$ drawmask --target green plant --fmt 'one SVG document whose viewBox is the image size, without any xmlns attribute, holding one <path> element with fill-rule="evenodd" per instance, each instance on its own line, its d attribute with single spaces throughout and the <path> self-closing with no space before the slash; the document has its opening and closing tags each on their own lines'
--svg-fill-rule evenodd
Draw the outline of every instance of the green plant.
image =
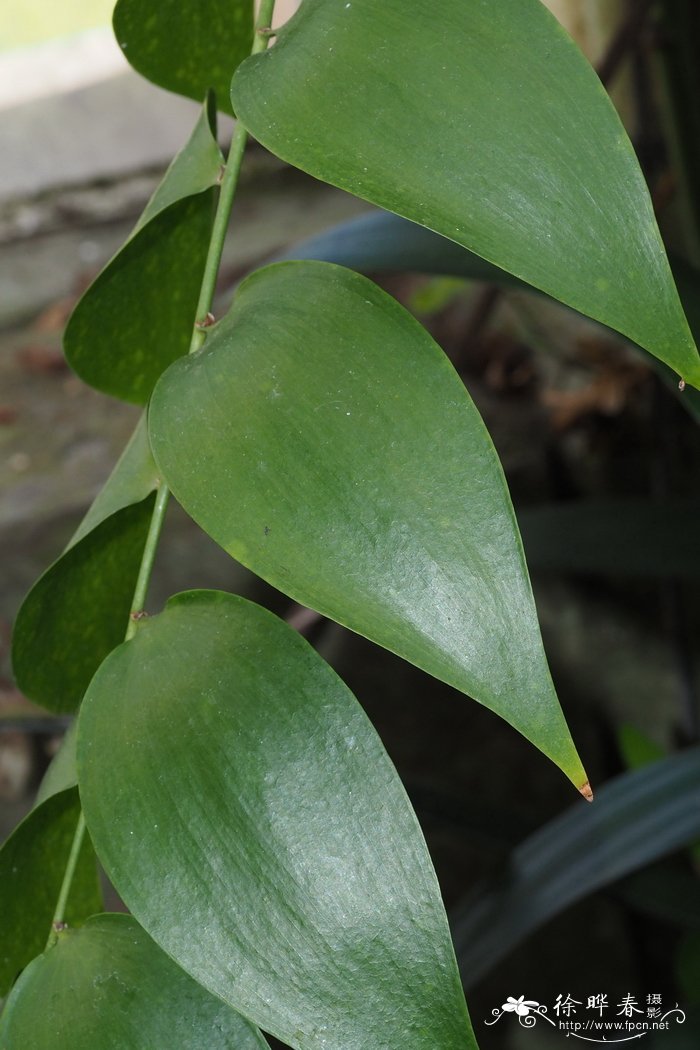
<svg viewBox="0 0 700 1050">
<path fill-rule="evenodd" d="M 353 696 L 309 645 L 272 614 L 234 595 L 204 590 L 178 595 L 155 617 L 142 612 L 170 491 L 203 529 L 236 559 L 296 600 L 370 638 L 487 706 L 524 734 L 589 798 L 588 781 L 557 700 L 542 645 L 520 537 L 498 458 L 474 405 L 441 350 L 405 310 L 364 277 L 336 264 L 297 260 L 260 269 L 240 284 L 229 313 L 215 324 L 210 312 L 221 254 L 248 133 L 284 160 L 434 231 L 626 336 L 689 383 L 700 387 L 700 361 L 676 291 L 644 182 L 626 135 L 593 71 L 538 0 L 446 1 L 439 12 L 426 0 L 309 0 L 266 51 L 273 0 L 263 0 L 255 31 L 251 2 L 173 3 L 118 0 L 116 36 L 135 67 L 156 82 L 204 102 L 201 117 L 125 245 L 80 301 L 66 329 L 65 350 L 76 372 L 100 390 L 149 408 L 124 454 L 65 552 L 29 593 L 16 622 L 13 655 L 18 684 L 51 711 L 80 712 L 33 811 L 2 850 L 11 934 L 1 964 L 5 991 L 22 968 L 0 1023 L 2 1046 L 161 1046 L 265 1046 L 260 1028 L 295 1048 L 475 1048 L 437 882 L 412 810 L 378 737 Z M 98 906 L 93 849 L 134 917 L 92 916 Z M 225 166 L 215 139 L 215 103 L 228 110 L 227 84 L 234 73 L 231 99 L 239 119 Z M 667 850 L 699 833 L 691 816 Z M 57 989 L 50 1017 L 36 1021 L 48 989 Z"/>
</svg>

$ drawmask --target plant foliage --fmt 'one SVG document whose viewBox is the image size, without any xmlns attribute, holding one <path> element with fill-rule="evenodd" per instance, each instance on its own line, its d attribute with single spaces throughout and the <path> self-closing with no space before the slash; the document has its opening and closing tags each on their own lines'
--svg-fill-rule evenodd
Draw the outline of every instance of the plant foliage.
<svg viewBox="0 0 700 1050">
<path fill-rule="evenodd" d="M 34 586 L 18 615 L 13 642 L 14 673 L 27 694 L 51 710 L 80 714 L 40 793 L 42 801 L 0 851 L 8 942 L 1 961 L 5 991 L 19 974 L 0 1024 L 3 1048 L 266 1046 L 261 1029 L 298 1050 L 465 1050 L 476 1048 L 436 876 L 413 810 L 383 745 L 354 696 L 316 652 L 277 616 L 235 595 L 203 590 L 177 595 L 154 617 L 142 614 L 169 492 L 225 551 L 285 594 L 378 643 L 492 709 L 548 756 L 587 798 L 591 791 L 548 671 L 521 539 L 501 466 L 478 410 L 441 349 L 405 310 L 363 275 L 329 262 L 288 261 L 258 270 L 239 286 L 228 314 L 213 326 L 209 313 L 228 219 L 249 131 L 277 157 L 425 227 L 422 232 L 391 217 L 414 265 L 427 270 L 509 274 L 626 335 L 688 383 L 700 385 L 700 364 L 633 149 L 594 71 L 539 0 L 442 0 L 438 18 L 433 0 L 308 0 L 268 47 L 274 0 L 263 0 L 253 32 L 253 0 L 119 0 L 113 17 L 117 40 L 134 67 L 157 84 L 199 100 L 202 114 L 128 240 L 79 301 L 65 333 L 66 356 L 80 376 L 101 391 L 148 407 L 133 440 L 63 555 Z M 610 791 L 597 817 L 576 810 L 520 848 L 508 882 L 461 915 L 459 950 L 476 974 L 506 946 L 575 896 L 574 879 L 582 850 L 604 882 L 636 865 L 600 866 L 595 836 L 619 841 L 628 781 Z M 672 787 L 697 791 L 697 754 L 632 774 L 629 783 L 664 788 L 653 819 L 683 821 L 646 860 L 697 834 L 697 814 L 674 803 Z M 101 914 L 92 845 L 131 917 Z M 226 111 L 230 94 L 239 119 L 225 171 L 216 138 L 214 102 Z M 362 267 L 349 240 L 339 261 Z M 318 253 L 337 262 L 338 239 Z"/>
</svg>

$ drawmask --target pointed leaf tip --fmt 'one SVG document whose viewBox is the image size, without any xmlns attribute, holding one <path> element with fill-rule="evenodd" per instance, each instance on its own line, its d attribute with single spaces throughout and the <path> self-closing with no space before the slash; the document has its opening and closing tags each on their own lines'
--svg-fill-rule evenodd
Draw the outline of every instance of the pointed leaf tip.
<svg viewBox="0 0 700 1050">
<path fill-rule="evenodd" d="M 350 4 L 305 0 L 297 14 L 282 29 L 272 50 L 244 61 L 235 74 L 232 90 L 235 112 L 260 143 L 281 158 L 319 178 L 444 235 L 537 288 L 626 335 L 666 363 L 689 383 L 700 382 L 700 360 L 677 294 L 641 169 L 621 122 L 590 64 L 540 0 L 442 0 L 439 19 L 430 0 L 416 0 L 407 19 L 404 0 L 355 0 Z"/>
<path fill-rule="evenodd" d="M 217 324 L 201 353 L 177 362 L 159 381 L 148 412 L 152 448 L 164 478 L 189 515 L 232 556 L 299 603 L 355 630 L 489 707 L 531 740 L 579 787 L 587 779 L 558 702 L 545 657 L 523 551 L 500 462 L 476 408 L 446 356 L 414 318 L 372 282 L 345 268 L 314 262 L 284 262 L 256 272 L 241 285 L 230 313 Z"/>
<path fill-rule="evenodd" d="M 588 780 L 579 788 L 579 790 L 582 795 L 588 802 L 592 802 L 594 799 L 593 791 Z"/>
</svg>

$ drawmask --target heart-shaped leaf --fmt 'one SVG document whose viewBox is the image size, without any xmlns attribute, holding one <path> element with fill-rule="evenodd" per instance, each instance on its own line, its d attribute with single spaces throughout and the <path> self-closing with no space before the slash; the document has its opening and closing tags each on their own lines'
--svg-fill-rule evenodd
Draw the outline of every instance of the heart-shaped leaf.
<svg viewBox="0 0 700 1050">
<path fill-rule="evenodd" d="M 571 306 L 620 331 L 672 366 L 686 380 L 700 386 L 700 360 L 679 302 L 642 174 L 621 122 L 590 65 L 540 0 L 444 0 L 437 11 L 433 0 L 415 0 L 408 15 L 403 0 L 305 0 L 298 13 L 281 31 L 273 48 L 241 64 L 233 81 L 232 96 L 236 112 L 257 139 L 278 156 L 318 177 L 439 232 Z"/>
<path fill-rule="evenodd" d="M 97 389 L 127 401 L 145 403 L 158 376 L 171 361 L 189 350 L 201 280 L 209 243 L 214 212 L 214 194 L 223 159 L 215 138 L 215 116 L 209 98 L 188 143 L 174 160 L 128 240 L 84 294 L 71 315 L 64 337 L 64 350 L 71 366 L 84 380 Z"/>
<path fill-rule="evenodd" d="M 143 418 L 118 464 L 94 502 L 63 555 L 41 576 L 21 605 L 13 631 L 12 660 L 15 677 L 24 694 L 56 712 L 75 711 L 92 676 L 106 654 L 123 640 L 153 506 L 153 493 L 158 481 Z"/>
<path fill-rule="evenodd" d="M 111 654 L 92 681 L 79 720 L 78 770 L 85 815 L 101 859 L 116 888 L 145 930 L 194 978 L 263 1028 L 298 1050 L 371 1050 L 388 1046 L 412 1050 L 468 1050 L 475 1047 L 436 879 L 417 821 L 395 771 L 367 717 L 345 685 L 303 639 L 274 615 L 240 598 L 218 592 L 194 592 L 172 599 L 162 614 L 143 622 L 134 638 Z"/>
<path fill-rule="evenodd" d="M 80 804 L 77 789 L 73 788 L 54 795 L 35 808 L 15 830 L 0 850 L 0 910 L 2 935 L 0 939 L 0 996 L 4 996 L 21 970 L 45 948 L 80 813 Z M 67 904 L 65 918 L 72 926 L 102 908 L 94 851 L 87 835 L 83 842 Z M 21 1046 L 29 1046 L 32 1042 L 28 1041 Z"/>
<path fill-rule="evenodd" d="M 155 389 L 148 419 L 154 454 L 172 490 L 197 522 L 234 557 L 289 595 L 393 651 L 477 699 L 506 719 L 562 768 L 579 789 L 587 780 L 563 717 L 547 668 L 520 538 L 500 463 L 481 419 L 451 364 L 422 327 L 397 303 L 365 278 L 339 267 L 312 262 L 279 264 L 256 273 L 241 286 L 231 312 L 216 328 L 201 353 L 175 363 Z"/>
<path fill-rule="evenodd" d="M 217 105 L 221 110 L 231 113 L 230 86 L 232 76 L 239 63 L 249 55 L 253 36 L 253 0 L 155 0 L 118 0 L 113 15 L 113 26 L 116 39 L 126 58 L 139 73 L 159 86 L 199 101 L 210 88 L 215 90 Z"/>
<path fill-rule="evenodd" d="M 139 1047 L 151 1050 L 270 1050 L 262 1035 L 237 1013 L 204 990 L 168 958 L 129 915 L 103 914 L 94 916 L 81 928 L 59 932 L 57 943 L 29 965 L 17 983 L 5 1007 L 0 1024 L 0 1044 L 4 1050 L 122 1050 Z"/>
</svg>

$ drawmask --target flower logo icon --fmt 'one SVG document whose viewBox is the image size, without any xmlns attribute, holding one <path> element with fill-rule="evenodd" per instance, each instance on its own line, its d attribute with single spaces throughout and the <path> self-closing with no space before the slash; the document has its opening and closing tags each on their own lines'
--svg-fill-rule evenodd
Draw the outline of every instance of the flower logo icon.
<svg viewBox="0 0 700 1050">
<path fill-rule="evenodd" d="M 547 1015 L 547 1007 L 534 1000 L 527 1000 L 522 995 L 517 998 L 509 996 L 499 1009 L 495 1007 L 492 1011 L 493 1020 L 483 1022 L 488 1025 L 494 1025 L 506 1013 L 511 1013 L 516 1016 L 520 1025 L 526 1028 L 534 1027 L 540 1018 L 545 1020 L 550 1024 L 555 1024 Z"/>
<path fill-rule="evenodd" d="M 509 996 L 501 1008 L 505 1012 L 514 1012 L 520 1017 L 529 1015 L 531 1009 L 537 1009 L 540 1004 L 534 1001 L 524 999 L 524 996 L 521 996 L 517 999 Z"/>
</svg>

